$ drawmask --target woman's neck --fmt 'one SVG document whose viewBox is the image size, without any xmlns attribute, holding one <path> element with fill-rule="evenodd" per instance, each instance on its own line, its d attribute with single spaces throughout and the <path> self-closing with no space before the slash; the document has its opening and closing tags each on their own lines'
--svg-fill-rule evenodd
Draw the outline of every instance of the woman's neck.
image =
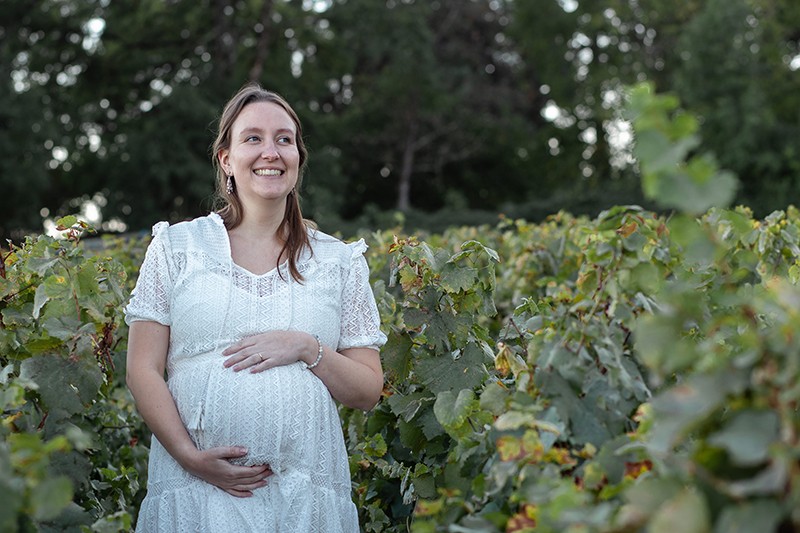
<svg viewBox="0 0 800 533">
<path fill-rule="evenodd" d="M 248 240 L 255 241 L 271 240 L 275 239 L 282 242 L 284 237 L 278 235 L 278 230 L 285 216 L 285 202 L 280 209 L 274 208 L 269 209 L 264 206 L 249 206 L 244 209 L 243 217 L 240 223 L 234 230 L 237 233 Z"/>
</svg>

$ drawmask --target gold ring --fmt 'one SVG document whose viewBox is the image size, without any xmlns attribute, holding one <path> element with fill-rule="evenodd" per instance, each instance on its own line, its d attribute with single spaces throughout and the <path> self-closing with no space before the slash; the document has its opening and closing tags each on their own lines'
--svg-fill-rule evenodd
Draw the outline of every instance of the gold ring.
<svg viewBox="0 0 800 533">
<path fill-rule="evenodd" d="M 260 352 L 256 354 L 258 356 L 259 360 L 259 362 L 263 362 L 263 357 L 261 353 Z"/>
</svg>

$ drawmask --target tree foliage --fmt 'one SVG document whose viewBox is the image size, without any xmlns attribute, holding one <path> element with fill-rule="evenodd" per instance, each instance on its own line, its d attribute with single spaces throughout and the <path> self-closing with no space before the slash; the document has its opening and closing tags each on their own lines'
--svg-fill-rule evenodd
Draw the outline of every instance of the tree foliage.
<svg viewBox="0 0 800 533">
<path fill-rule="evenodd" d="M 423 2 L 224 0 L 209 2 L 146 0 L 133 7 L 126 2 L 6 0 L 0 24 L 1 105 L 0 184 L 4 189 L 2 234 L 20 240 L 26 230 L 38 230 L 42 210 L 51 217 L 76 211 L 88 199 L 100 204 L 107 230 L 146 227 L 159 218 L 180 219 L 203 212 L 210 204 L 213 185 L 208 149 L 213 138 L 212 125 L 223 102 L 243 83 L 253 79 L 285 95 L 295 105 L 305 124 L 312 157 L 305 191 L 307 212 L 325 225 L 344 228 L 348 219 L 381 226 L 393 221 L 383 213 L 400 208 L 413 220 L 422 211 L 445 209 L 474 218 L 469 209 L 540 218 L 563 207 L 594 214 L 616 203 L 641 203 L 620 115 L 623 85 L 649 78 L 660 91 L 674 91 L 701 119 L 702 151 L 714 151 L 722 164 L 742 177 L 738 195 L 763 215 L 779 206 L 776 199 L 795 192 L 798 169 L 797 63 L 800 11 L 792 0 L 689 1 L 517 2 L 480 0 Z"/>
</svg>

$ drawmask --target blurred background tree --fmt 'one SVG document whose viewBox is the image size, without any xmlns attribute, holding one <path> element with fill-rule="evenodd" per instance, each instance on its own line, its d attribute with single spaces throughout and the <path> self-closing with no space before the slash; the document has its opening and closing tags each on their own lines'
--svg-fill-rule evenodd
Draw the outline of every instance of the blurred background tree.
<svg viewBox="0 0 800 533">
<path fill-rule="evenodd" d="M 603 2 L 568 0 L 200 0 L 39 0 L 4 0 L 0 21 L 0 167 L 0 234 L 13 238 L 41 230 L 43 220 L 82 209 L 109 231 L 140 230 L 161 219 L 179 220 L 206 212 L 212 206 L 213 180 L 209 159 L 214 123 L 224 101 L 250 79 L 282 94 L 295 106 L 303 121 L 312 156 L 303 191 L 306 213 L 329 231 L 395 223 L 394 212 L 403 212 L 408 224 L 430 226 L 491 220 L 499 212 L 535 220 L 560 209 L 589 214 L 618 203 L 644 203 L 632 172 L 630 127 L 619 117 L 624 85 L 650 78 L 660 91 L 673 91 L 703 119 L 703 150 L 714 150 L 722 165 L 738 173 L 743 186 L 737 199 L 762 214 L 791 202 L 800 191 L 800 4 L 792 0 L 610 0 Z"/>
</svg>

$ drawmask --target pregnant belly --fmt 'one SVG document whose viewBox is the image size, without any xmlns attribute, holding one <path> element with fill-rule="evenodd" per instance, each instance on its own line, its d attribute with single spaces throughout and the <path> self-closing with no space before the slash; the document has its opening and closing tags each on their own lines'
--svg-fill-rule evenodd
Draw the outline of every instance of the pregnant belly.
<svg viewBox="0 0 800 533">
<path fill-rule="evenodd" d="M 200 372 L 196 369 L 185 379 L 176 380 L 171 389 L 182 417 L 198 447 L 204 449 L 221 446 L 240 446 L 248 449 L 248 455 L 233 462 L 244 465 L 270 464 L 276 472 L 287 466 L 311 464 L 318 459 L 320 453 L 331 452 L 342 445 L 341 427 L 336 408 L 325 385 L 310 372 L 299 365 L 288 365 L 253 374 L 247 371 L 235 372 L 217 363 Z M 198 397 L 198 380 L 204 381 L 208 385 Z M 201 411 L 197 411 L 197 401 L 202 402 Z M 198 421 L 195 425 L 190 422 L 193 417 Z"/>
</svg>

